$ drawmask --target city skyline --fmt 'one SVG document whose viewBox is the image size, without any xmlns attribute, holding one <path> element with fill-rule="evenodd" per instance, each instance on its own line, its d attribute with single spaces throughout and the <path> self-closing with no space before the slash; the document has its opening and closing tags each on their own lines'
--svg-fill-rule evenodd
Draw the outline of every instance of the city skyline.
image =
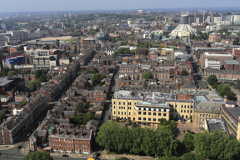
<svg viewBox="0 0 240 160">
<path fill-rule="evenodd" d="M 221 0 L 211 0 L 209 3 L 209 0 L 181 0 L 183 1 L 173 0 L 166 1 L 160 0 L 147 0 L 149 1 L 143 0 L 103 0 L 102 1 L 92 0 L 85 1 L 79 0 L 71 0 L 67 1 L 59 0 L 53 0 L 49 1 L 45 0 L 37 1 L 31 0 L 21 0 L 23 1 L 15 0 L 11 0 L 9 1 L 3 1 L 1 6 L 6 6 L 1 9 L 1 12 L 38 12 L 61 11 L 87 11 L 100 10 L 104 11 L 113 10 L 121 10 L 152 9 L 163 9 L 186 8 L 197 8 L 204 7 L 202 8 L 211 7 L 215 8 L 220 7 L 220 8 L 231 7 L 235 7 L 236 9 L 237 0 L 231 0 L 227 1 Z"/>
</svg>

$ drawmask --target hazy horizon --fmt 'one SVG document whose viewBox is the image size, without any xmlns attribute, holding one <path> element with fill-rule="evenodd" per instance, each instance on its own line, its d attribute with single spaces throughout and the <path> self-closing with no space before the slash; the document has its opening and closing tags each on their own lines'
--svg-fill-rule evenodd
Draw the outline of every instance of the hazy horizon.
<svg viewBox="0 0 240 160">
<path fill-rule="evenodd" d="M 3 7 L 0 12 L 43 12 L 66 11 L 92 11 L 96 10 L 100 11 L 119 10 L 126 10 L 149 9 L 166 9 L 189 8 L 218 8 L 216 7 L 223 8 L 228 8 L 230 7 L 237 8 L 236 4 L 238 4 L 239 0 L 227 0 L 229 1 L 221 0 L 167 0 L 169 1 L 163 0 L 89 0 L 85 1 L 81 0 L 42 0 L 38 1 L 34 0 L 10 0 L 6 1 L 2 1 L 1 3 Z"/>
</svg>

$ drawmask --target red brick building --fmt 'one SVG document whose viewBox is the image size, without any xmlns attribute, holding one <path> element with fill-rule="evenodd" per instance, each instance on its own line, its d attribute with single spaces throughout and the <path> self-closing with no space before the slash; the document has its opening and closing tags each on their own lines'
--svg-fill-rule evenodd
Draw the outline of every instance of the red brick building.
<svg viewBox="0 0 240 160">
<path fill-rule="evenodd" d="M 92 135 L 92 130 L 74 129 L 56 128 L 57 132 L 56 133 L 51 135 L 49 145 L 51 146 L 51 150 L 55 152 L 59 152 L 64 153 L 62 152 L 73 153 L 80 153 L 89 154 L 91 153 Z"/>
</svg>

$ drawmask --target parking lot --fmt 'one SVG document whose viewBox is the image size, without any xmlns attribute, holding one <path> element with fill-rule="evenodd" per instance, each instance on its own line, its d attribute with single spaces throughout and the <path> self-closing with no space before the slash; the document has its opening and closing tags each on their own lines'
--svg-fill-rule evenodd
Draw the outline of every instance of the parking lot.
<svg viewBox="0 0 240 160">
<path fill-rule="evenodd" d="M 195 127 L 194 128 L 193 123 L 184 122 L 186 123 L 184 124 L 183 124 L 180 122 L 176 122 L 177 124 L 177 128 L 174 133 L 176 137 L 176 139 L 177 139 L 181 142 L 183 142 L 184 136 L 186 132 L 187 130 L 191 130 L 190 131 L 195 133 L 202 132 L 204 131 L 200 129 L 201 128 Z M 183 133 L 183 129 L 185 132 L 185 133 Z"/>
</svg>

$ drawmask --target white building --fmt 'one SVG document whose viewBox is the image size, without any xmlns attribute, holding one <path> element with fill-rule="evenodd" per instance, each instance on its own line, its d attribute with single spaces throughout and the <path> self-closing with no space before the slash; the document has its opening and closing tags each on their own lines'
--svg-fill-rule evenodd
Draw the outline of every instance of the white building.
<svg viewBox="0 0 240 160">
<path fill-rule="evenodd" d="M 220 70 L 220 65 L 221 67 L 220 61 L 217 59 L 205 59 L 205 65 L 206 69 L 208 66 L 208 68 L 212 68 Z"/>
</svg>

